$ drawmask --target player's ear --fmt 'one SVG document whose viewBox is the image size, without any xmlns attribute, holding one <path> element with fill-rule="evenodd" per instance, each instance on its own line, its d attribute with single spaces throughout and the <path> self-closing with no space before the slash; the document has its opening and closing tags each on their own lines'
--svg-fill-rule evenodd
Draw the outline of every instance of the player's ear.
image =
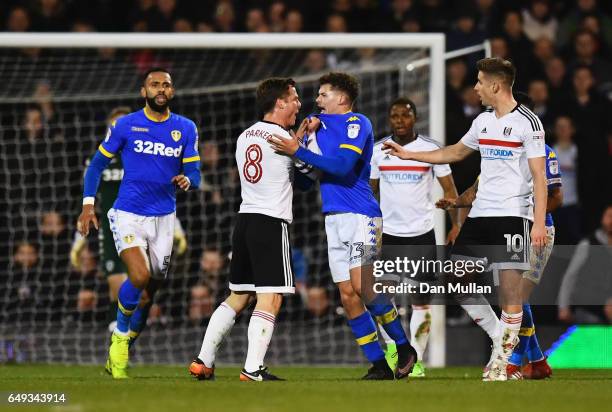
<svg viewBox="0 0 612 412">
<path fill-rule="evenodd" d="M 141 86 L 140 93 L 141 97 L 146 98 L 146 90 L 144 86 Z"/>
</svg>

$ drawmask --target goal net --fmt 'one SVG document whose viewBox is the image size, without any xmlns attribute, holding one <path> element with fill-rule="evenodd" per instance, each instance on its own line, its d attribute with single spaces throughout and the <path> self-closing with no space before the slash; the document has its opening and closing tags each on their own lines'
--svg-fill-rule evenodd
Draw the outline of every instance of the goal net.
<svg viewBox="0 0 612 412">
<path fill-rule="evenodd" d="M 330 70 L 348 71 L 360 78 L 362 90 L 355 110 L 366 114 L 372 121 L 377 138 L 389 134 L 387 115 L 389 103 L 398 96 L 408 96 L 417 103 L 419 115 L 418 130 L 442 142 L 444 138 L 444 39 L 442 35 L 137 35 L 19 35 L 3 34 L 0 50 L 0 74 L 4 86 L 0 91 L 0 156 L 1 160 L 0 231 L 0 360 L 99 363 L 105 360 L 108 338 L 108 288 L 98 256 L 98 238 L 92 234 L 76 258 L 80 268 L 71 265 L 70 252 L 75 232 L 75 222 L 81 208 L 82 178 L 86 163 L 105 134 L 107 116 L 116 106 L 127 106 L 136 111 L 144 105 L 139 93 L 143 71 L 155 65 L 170 69 L 178 93 L 171 105 L 173 111 L 194 120 L 199 128 L 203 177 L 201 189 L 177 196 L 177 214 L 186 235 L 187 247 L 182 255 L 175 251 L 168 279 L 156 297 L 146 329 L 135 346 L 134 362 L 185 363 L 198 351 L 206 324 L 215 306 L 225 298 L 230 247 L 230 236 L 240 202 L 240 189 L 233 155 L 238 134 L 255 121 L 254 91 L 258 81 L 270 76 L 292 76 L 297 82 L 302 104 L 301 117 L 314 111 L 319 76 Z M 353 363 L 363 361 L 343 316 L 339 298 L 329 273 L 323 219 L 318 189 L 294 195 L 294 216 L 291 232 L 298 294 L 285 299 L 267 359 L 271 363 Z M 241 316 L 222 351 L 219 362 L 242 363 L 246 348 L 248 315 Z M 444 231 L 443 217 L 438 220 L 438 236 Z"/>
</svg>

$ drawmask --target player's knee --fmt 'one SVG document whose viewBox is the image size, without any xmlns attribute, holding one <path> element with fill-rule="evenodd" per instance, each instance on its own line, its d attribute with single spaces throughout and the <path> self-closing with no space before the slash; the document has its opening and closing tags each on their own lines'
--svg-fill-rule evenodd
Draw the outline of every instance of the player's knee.
<svg viewBox="0 0 612 412">
<path fill-rule="evenodd" d="M 150 273 L 147 267 L 142 267 L 138 268 L 132 269 L 129 275 L 130 280 L 134 286 L 140 289 L 146 288 L 150 278 Z"/>
<path fill-rule="evenodd" d="M 349 282 L 347 285 L 343 285 L 340 289 L 340 295 L 341 301 L 344 307 L 350 307 L 354 306 L 355 302 L 360 302 L 360 298 L 357 292 Z"/>
<path fill-rule="evenodd" d="M 257 294 L 257 303 L 256 308 L 266 311 L 270 313 L 276 314 L 279 312 L 282 302 L 282 295 L 275 293 L 268 293 L 264 294 Z"/>
</svg>

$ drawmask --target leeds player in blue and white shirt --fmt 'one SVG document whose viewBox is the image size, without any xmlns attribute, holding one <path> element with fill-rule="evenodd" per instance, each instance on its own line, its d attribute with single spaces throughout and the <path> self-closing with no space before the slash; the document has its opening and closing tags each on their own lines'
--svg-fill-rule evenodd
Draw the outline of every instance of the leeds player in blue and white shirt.
<svg viewBox="0 0 612 412">
<path fill-rule="evenodd" d="M 342 303 L 357 342 L 373 366 L 363 379 L 393 379 L 394 375 L 385 360 L 384 353 L 378 341 L 374 315 L 398 346 L 398 367 L 395 376 L 400 379 L 410 374 L 417 357 L 414 348 L 410 345 L 395 308 L 389 300 L 381 296 L 375 296 L 371 287 L 372 279 L 371 265 L 374 258 L 378 255 L 382 221 L 380 209 L 369 185 L 370 165 L 374 142 L 371 122 L 365 115 L 351 111 L 359 92 L 359 84 L 355 78 L 345 73 L 329 73 L 319 79 L 320 86 L 316 102 L 322 112 L 313 123 L 317 125 L 316 137 L 321 154 L 317 154 L 300 146 L 297 139 L 271 139 L 272 146 L 280 152 L 293 155 L 302 162 L 312 165 L 323 172 L 320 182 L 323 212 L 326 216 L 325 223 L 328 242 L 328 257 L 333 280 L 339 287 Z"/>
<path fill-rule="evenodd" d="M 194 122 L 184 117 L 170 112 L 169 103 L 174 96 L 174 89 L 169 71 L 155 67 L 145 74 L 141 95 L 147 101 L 143 109 L 120 118 L 110 127 L 104 140 L 100 145 L 85 174 L 83 208 L 76 227 L 83 236 L 87 236 L 91 224 L 98 228 L 94 207 L 95 197 L 102 173 L 113 157 L 120 153 L 124 167 L 124 175 L 116 201 L 108 213 L 108 217 L 118 253 L 128 269 L 128 278 L 119 289 L 117 325 L 112 337 L 106 369 L 116 379 L 127 378 L 128 353 L 130 325 L 134 322 L 141 322 L 143 315 L 142 306 L 149 304 L 159 283 L 166 276 L 172 251 L 176 203 L 176 187 L 185 190 L 198 187 L 200 181 L 197 128 Z"/>
</svg>

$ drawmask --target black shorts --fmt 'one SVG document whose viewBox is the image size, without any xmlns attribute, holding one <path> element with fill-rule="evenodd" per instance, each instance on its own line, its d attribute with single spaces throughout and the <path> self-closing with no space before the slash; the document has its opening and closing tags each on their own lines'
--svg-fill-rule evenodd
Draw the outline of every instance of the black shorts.
<svg viewBox="0 0 612 412">
<path fill-rule="evenodd" d="M 412 237 L 399 237 L 383 233 L 382 238 L 382 258 L 385 260 L 392 260 L 408 258 L 409 260 L 420 261 L 428 261 L 433 262 L 438 258 L 437 253 L 435 234 L 434 229 L 421 235 Z M 436 279 L 436 274 L 434 270 L 430 268 L 424 268 L 416 273 L 404 274 L 401 276 L 389 276 L 388 279 L 398 281 L 406 275 L 410 278 L 421 281 L 428 281 Z"/>
<path fill-rule="evenodd" d="M 229 286 L 231 291 L 253 291 L 257 293 L 295 293 L 294 281 L 288 225 L 285 221 L 261 214 L 247 213 L 239 213 L 232 237 L 232 257 L 230 265 Z"/>
<path fill-rule="evenodd" d="M 491 270 L 503 270 L 507 269 L 526 270 L 530 269 L 529 256 L 531 221 L 525 218 L 509 216 L 511 217 L 489 217 L 467 218 L 452 249 L 451 258 L 455 260 L 472 260 L 485 257 Z"/>
</svg>

